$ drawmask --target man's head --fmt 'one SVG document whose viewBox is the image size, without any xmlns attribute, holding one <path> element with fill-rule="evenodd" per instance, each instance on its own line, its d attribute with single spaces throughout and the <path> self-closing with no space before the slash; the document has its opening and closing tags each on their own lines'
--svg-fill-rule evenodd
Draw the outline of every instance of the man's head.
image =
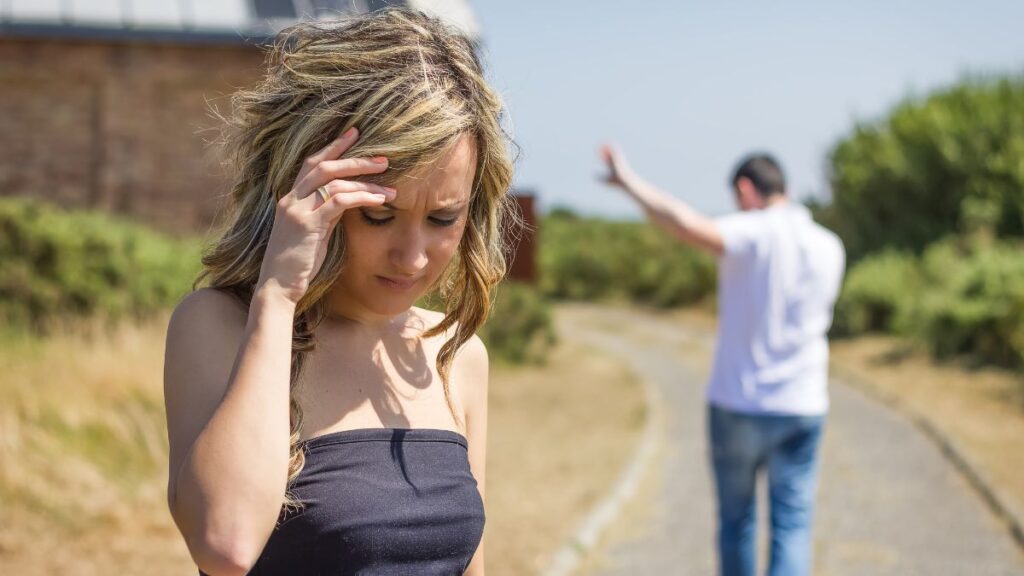
<svg viewBox="0 0 1024 576">
<path fill-rule="evenodd" d="M 731 181 L 739 207 L 743 211 L 762 209 L 777 198 L 786 194 L 785 179 L 780 165 L 771 155 L 764 153 L 755 153 L 748 155 L 741 160 L 734 172 Z"/>
</svg>

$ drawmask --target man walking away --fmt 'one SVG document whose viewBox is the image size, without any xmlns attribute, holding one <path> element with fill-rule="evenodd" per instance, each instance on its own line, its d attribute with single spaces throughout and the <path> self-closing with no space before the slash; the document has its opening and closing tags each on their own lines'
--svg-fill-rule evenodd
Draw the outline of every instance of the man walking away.
<svg viewBox="0 0 1024 576">
<path fill-rule="evenodd" d="M 720 573 L 724 576 L 751 576 L 755 575 L 756 479 L 760 471 L 768 472 L 771 523 L 770 576 L 802 576 L 810 573 L 812 537 L 811 530 L 818 471 L 818 446 L 828 408 L 828 331 L 845 269 L 845 251 L 837 235 L 814 222 L 808 209 L 789 198 L 780 164 L 767 154 L 754 154 L 742 159 L 730 180 L 741 212 L 710 219 L 678 199 L 659 190 L 633 173 L 622 154 L 608 145 L 601 150 L 609 170 L 607 182 L 623 189 L 643 207 L 649 219 L 683 242 L 712 253 L 718 261 L 718 332 L 713 368 L 707 390 L 710 451 L 718 504 L 718 546 Z"/>
</svg>

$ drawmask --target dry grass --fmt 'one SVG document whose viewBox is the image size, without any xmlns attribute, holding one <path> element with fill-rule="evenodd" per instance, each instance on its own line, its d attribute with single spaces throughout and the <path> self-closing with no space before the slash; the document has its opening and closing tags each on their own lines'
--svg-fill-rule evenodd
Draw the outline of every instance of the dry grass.
<svg viewBox="0 0 1024 576">
<path fill-rule="evenodd" d="M 7 340 L 0 355 L 0 479 L 0 493 L 5 504 L 0 522 L 0 572 L 11 574 L 100 574 L 116 567 L 130 573 L 177 574 L 192 570 L 184 544 L 180 542 L 165 506 L 166 435 L 162 395 L 163 328 L 166 317 L 147 327 L 124 325 L 109 333 L 91 337 L 70 333 L 44 340 Z"/>
<path fill-rule="evenodd" d="M 645 408 L 640 385 L 622 364 L 571 343 L 563 343 L 545 368 L 532 368 L 504 371 L 492 382 L 487 496 L 489 519 L 485 536 L 489 576 L 532 574 L 544 566 L 553 552 L 574 531 L 597 499 L 604 495 L 621 473 L 643 428 Z"/>
<path fill-rule="evenodd" d="M 164 318 L 143 326 L 125 325 L 99 338 L 68 334 L 43 341 L 7 340 L 0 346 L 0 530 L 0 573 L 30 576 L 64 574 L 87 575 L 112 573 L 163 575 L 195 573 L 195 569 L 167 511 L 165 497 L 167 447 L 162 396 Z M 642 419 L 641 392 L 622 366 L 566 343 L 557 350 L 547 367 L 495 368 L 492 378 L 487 530 L 488 574 L 526 574 L 541 566 L 585 513 L 588 506 L 614 481 L 637 437 Z"/>
<path fill-rule="evenodd" d="M 653 465 L 649 465 L 641 477 L 633 496 L 626 501 L 620 513 L 600 535 L 594 547 L 582 560 L 577 573 L 582 576 L 597 574 L 607 574 L 616 568 L 618 561 L 612 556 L 612 552 L 627 543 L 636 542 L 650 535 L 650 527 L 659 521 L 659 514 L 665 511 L 659 507 L 659 495 L 664 493 L 666 479 L 661 465 L 668 460 L 671 447 L 668 442 L 658 441 L 652 461 Z M 659 429 L 657 436 L 663 438 L 667 436 L 666 425 L 663 418 L 656 425 Z"/>
</svg>

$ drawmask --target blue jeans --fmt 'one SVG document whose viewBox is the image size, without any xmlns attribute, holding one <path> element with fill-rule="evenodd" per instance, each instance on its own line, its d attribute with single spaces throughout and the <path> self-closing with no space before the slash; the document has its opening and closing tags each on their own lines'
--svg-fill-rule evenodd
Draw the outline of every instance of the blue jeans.
<svg viewBox="0 0 1024 576">
<path fill-rule="evenodd" d="M 754 576 L 756 563 L 755 537 L 756 521 L 755 487 L 758 472 L 767 467 L 770 499 L 771 539 L 770 576 L 803 576 L 810 573 L 811 545 L 811 528 L 817 480 L 817 450 L 824 423 L 824 416 L 744 414 L 709 405 L 709 428 L 712 460 L 718 501 L 718 543 L 720 574 L 724 576 Z"/>
</svg>

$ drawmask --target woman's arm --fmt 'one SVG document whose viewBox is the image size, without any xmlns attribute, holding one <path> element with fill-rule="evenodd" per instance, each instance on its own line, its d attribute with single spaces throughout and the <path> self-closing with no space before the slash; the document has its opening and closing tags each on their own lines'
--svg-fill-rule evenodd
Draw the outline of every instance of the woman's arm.
<svg viewBox="0 0 1024 576">
<path fill-rule="evenodd" d="M 247 315 L 230 298 L 213 290 L 201 290 L 185 298 L 177 307 L 169 325 L 165 363 L 165 396 L 171 449 L 168 496 L 170 510 L 198 566 L 210 575 L 245 574 L 258 558 L 279 516 L 287 485 L 290 438 L 289 406 L 293 323 L 296 307 L 324 262 L 332 233 L 346 209 L 381 205 L 395 196 L 395 189 L 342 178 L 385 172 L 386 158 L 340 158 L 359 137 L 354 126 L 304 161 L 292 189 L 277 201 L 272 229 Z"/>
<path fill-rule="evenodd" d="M 168 326 L 164 380 L 170 453 L 168 503 L 173 517 L 198 567 L 210 575 L 245 574 L 258 558 L 277 521 L 286 487 L 289 452 L 289 396 L 291 340 L 294 306 L 288 300 L 258 289 L 248 312 L 227 294 L 204 288 L 186 297 L 177 307 Z"/>
<path fill-rule="evenodd" d="M 465 345 L 457 358 L 459 363 L 458 377 L 461 385 L 468 444 L 470 468 L 477 482 L 478 489 L 483 500 L 485 492 L 485 474 L 487 439 L 488 393 L 488 383 L 489 361 L 486 348 L 478 336 L 474 336 Z M 482 540 L 465 574 L 469 576 L 484 576 L 484 541 Z"/>
</svg>

